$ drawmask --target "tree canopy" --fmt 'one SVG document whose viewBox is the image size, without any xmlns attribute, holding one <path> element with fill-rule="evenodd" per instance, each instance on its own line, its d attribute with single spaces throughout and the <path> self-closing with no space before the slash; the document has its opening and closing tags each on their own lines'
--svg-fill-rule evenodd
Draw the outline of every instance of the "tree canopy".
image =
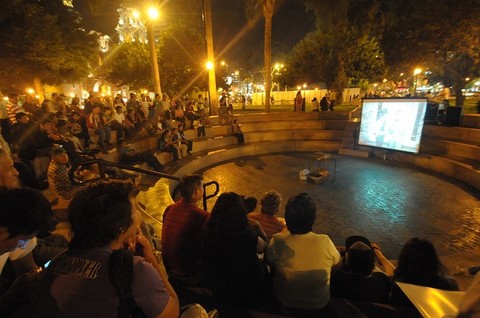
<svg viewBox="0 0 480 318">
<path fill-rule="evenodd" d="M 169 94 L 181 94 L 195 87 L 206 87 L 206 78 L 204 66 L 204 42 L 200 34 L 194 29 L 178 22 L 161 29 L 156 45 L 162 89 Z M 129 85 L 136 89 L 153 87 L 151 74 L 149 48 L 146 44 L 135 42 L 133 43 L 121 43 L 114 47 L 105 61 L 97 74 L 116 85 Z"/>
<path fill-rule="evenodd" d="M 76 11 L 69 7 L 64 6 L 61 0 L 13 0 L 2 3 L 2 10 L 0 14 L 0 50 L 2 58 L 0 60 L 0 88 L 6 90 L 23 91 L 26 86 L 31 86 L 35 77 L 49 84 L 57 84 L 66 81 L 77 81 L 87 76 L 96 60 L 95 54 L 98 47 L 96 35 L 86 33 L 81 24 L 81 20 Z"/>
<path fill-rule="evenodd" d="M 453 86 L 457 96 L 457 105 L 463 105 L 463 98 L 461 90 L 466 84 L 465 78 L 477 75 L 480 67 L 480 39 L 478 35 L 480 30 L 480 2 L 475 0 L 456 1 L 452 0 L 427 0 L 414 2 L 406 0 L 387 0 L 382 3 L 383 7 L 385 25 L 383 34 L 382 45 L 388 64 L 392 66 L 392 71 L 396 73 L 403 72 L 411 74 L 416 66 L 432 72 L 448 86 Z"/>
<path fill-rule="evenodd" d="M 328 88 L 332 88 L 339 92 L 336 98 L 341 99 L 341 93 L 345 87 L 352 85 L 364 85 L 371 80 L 381 80 L 386 70 L 383 54 L 374 31 L 376 26 L 374 22 L 379 8 L 376 0 L 334 0 L 316 1 L 304 0 L 306 7 L 313 12 L 316 18 L 317 31 L 310 34 L 295 47 L 290 59 L 287 78 L 291 85 L 300 82 L 325 83 Z"/>
</svg>

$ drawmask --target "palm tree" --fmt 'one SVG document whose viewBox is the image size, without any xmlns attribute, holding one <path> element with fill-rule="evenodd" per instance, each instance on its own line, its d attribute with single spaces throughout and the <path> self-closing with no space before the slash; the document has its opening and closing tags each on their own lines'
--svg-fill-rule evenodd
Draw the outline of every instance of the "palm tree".
<svg viewBox="0 0 480 318">
<path fill-rule="evenodd" d="M 271 69 L 272 71 L 271 54 L 272 56 L 271 48 L 272 26 L 272 20 L 275 9 L 276 0 L 247 0 L 246 5 L 246 12 L 250 23 L 255 23 L 261 14 L 262 13 L 265 20 L 264 41 L 264 67 L 263 72 L 265 83 L 265 110 L 270 112 L 270 96 L 272 85 L 272 76 Z"/>
</svg>

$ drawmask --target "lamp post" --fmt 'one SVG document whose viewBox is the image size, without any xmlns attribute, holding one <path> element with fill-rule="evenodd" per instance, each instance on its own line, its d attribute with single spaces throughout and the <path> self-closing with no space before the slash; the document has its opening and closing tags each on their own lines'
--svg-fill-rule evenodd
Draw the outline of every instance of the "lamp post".
<svg viewBox="0 0 480 318">
<path fill-rule="evenodd" d="M 212 68 L 208 72 L 209 94 L 210 95 L 211 111 L 214 115 L 218 113 L 218 102 L 216 86 L 215 68 L 213 62 L 215 59 L 214 49 L 213 42 L 213 28 L 212 21 L 211 0 L 203 0 L 204 10 L 204 15 L 205 33 L 207 48 L 207 59 L 212 62 Z"/>
<path fill-rule="evenodd" d="M 277 76 L 277 80 L 278 80 L 280 75 L 281 75 L 281 71 L 285 68 L 283 63 L 275 63 L 274 67 L 272 71 L 272 79 L 273 81 L 274 77 L 273 75 Z M 277 92 L 279 91 L 280 87 L 280 83 L 273 84 L 276 85 L 277 85 Z"/>
<path fill-rule="evenodd" d="M 420 68 L 416 68 L 413 73 L 414 77 L 414 96 L 418 95 L 417 94 L 417 84 L 418 80 L 417 77 L 422 71 L 422 69 Z"/>
<path fill-rule="evenodd" d="M 210 90 L 210 84 L 209 86 L 208 92 L 208 96 L 209 106 L 208 104 L 209 109 L 208 114 L 211 115 L 212 115 L 212 104 Z M 214 63 L 210 61 L 207 61 L 205 67 L 206 65 L 207 72 L 210 73 L 210 72 L 214 67 Z M 209 79 L 210 81 L 210 76 Z"/>
<path fill-rule="evenodd" d="M 161 90 L 159 70 L 157 57 L 157 53 L 155 47 L 155 43 L 153 27 L 154 21 L 158 19 L 159 13 L 157 9 L 153 7 L 150 7 L 147 12 L 149 17 L 146 24 L 147 28 L 147 35 L 150 53 L 151 65 L 152 77 L 154 85 L 154 92 L 161 95 Z"/>
</svg>

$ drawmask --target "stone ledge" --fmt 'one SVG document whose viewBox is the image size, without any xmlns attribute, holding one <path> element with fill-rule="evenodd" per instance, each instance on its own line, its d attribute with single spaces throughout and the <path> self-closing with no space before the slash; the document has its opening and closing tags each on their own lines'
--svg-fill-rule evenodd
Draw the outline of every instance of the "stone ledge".
<svg viewBox="0 0 480 318">
<path fill-rule="evenodd" d="M 400 160 L 431 171 L 437 172 L 463 182 L 473 187 L 478 190 L 480 190 L 480 171 L 475 169 L 471 164 L 445 157 L 433 155 L 417 155 L 405 153 L 396 153 L 395 157 Z"/>
</svg>

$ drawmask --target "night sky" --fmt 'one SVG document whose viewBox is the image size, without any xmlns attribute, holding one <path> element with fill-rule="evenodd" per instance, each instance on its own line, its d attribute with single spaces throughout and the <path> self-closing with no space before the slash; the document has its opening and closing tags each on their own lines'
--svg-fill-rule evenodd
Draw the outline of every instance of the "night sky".
<svg viewBox="0 0 480 318">
<path fill-rule="evenodd" d="M 229 45 L 233 40 L 247 24 L 245 14 L 243 0 L 212 0 L 212 6 L 215 54 L 221 59 L 223 59 L 233 66 L 252 65 L 261 65 L 263 61 L 263 32 L 264 24 L 262 18 L 258 23 L 230 46 Z M 305 13 L 303 7 L 293 0 L 287 0 L 285 4 L 276 12 L 273 19 L 272 44 L 273 58 L 288 54 L 294 45 L 308 33 L 314 29 L 313 18 Z M 75 6 L 83 18 L 87 29 L 92 29 L 108 35 L 116 39 L 115 27 L 118 20 L 118 14 L 116 10 L 123 0 L 109 0 L 104 2 L 104 6 L 99 16 L 92 16 L 86 8 L 84 1 L 75 1 Z"/>
</svg>

